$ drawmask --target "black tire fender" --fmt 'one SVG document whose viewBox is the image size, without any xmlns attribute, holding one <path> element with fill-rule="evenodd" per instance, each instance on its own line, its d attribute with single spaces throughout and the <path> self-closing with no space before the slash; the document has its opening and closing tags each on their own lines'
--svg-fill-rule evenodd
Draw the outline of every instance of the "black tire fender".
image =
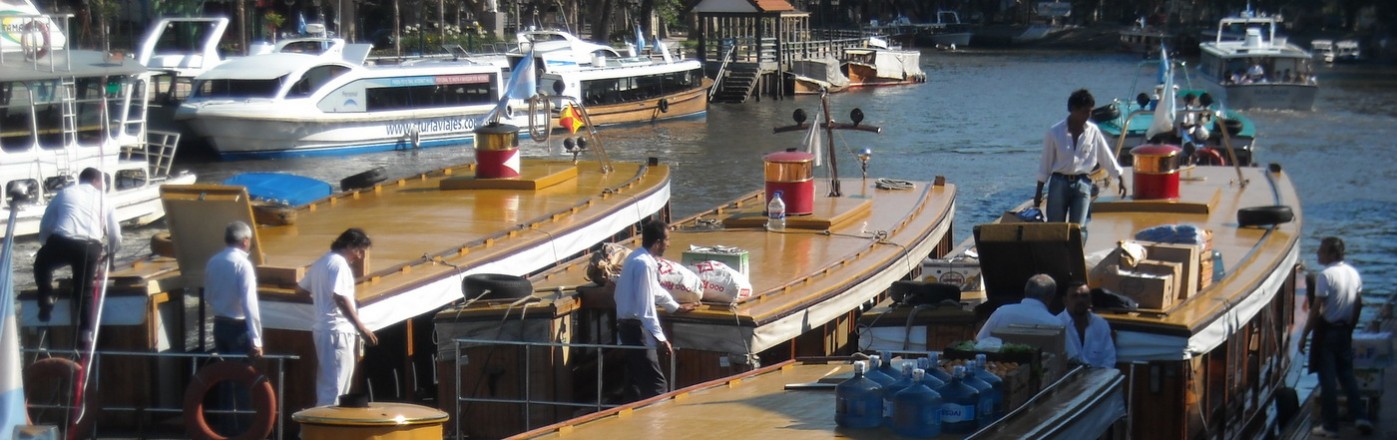
<svg viewBox="0 0 1397 440">
<path fill-rule="evenodd" d="M 1291 222 L 1294 218 L 1294 214 L 1291 207 L 1283 205 L 1273 205 L 1269 206 L 1263 206 L 1242 208 L 1237 211 L 1237 219 L 1239 226 L 1245 227 L 1252 226 L 1267 226 Z"/>
<path fill-rule="evenodd" d="M 667 99 L 663 98 L 659 100 L 657 105 L 660 112 L 663 113 L 667 113 L 669 109 L 669 103 Z"/>
<path fill-rule="evenodd" d="M 187 433 L 191 438 L 201 440 L 221 440 L 232 439 L 241 440 L 264 439 L 270 435 L 275 423 L 277 412 L 276 395 L 269 378 L 251 365 L 235 361 L 220 361 L 201 368 L 187 387 L 183 403 L 184 420 Z M 225 381 L 233 381 L 243 384 L 251 391 L 251 402 L 256 414 L 250 427 L 243 432 L 231 437 L 224 437 L 212 429 L 204 415 L 204 398 L 216 384 Z"/>
<path fill-rule="evenodd" d="M 386 180 L 386 170 L 382 167 L 377 167 L 342 179 L 340 183 L 341 191 L 346 191 L 358 189 L 369 188 L 378 183 Z"/>
<path fill-rule="evenodd" d="M 1091 119 L 1096 122 L 1105 122 L 1117 119 L 1121 115 L 1119 110 L 1112 102 L 1111 104 L 1107 104 L 1092 110 Z"/>
<path fill-rule="evenodd" d="M 533 292 L 533 286 L 527 278 L 512 275 L 485 273 L 467 275 L 462 282 L 462 292 L 466 300 L 483 299 L 516 299 L 531 296 Z"/>
</svg>

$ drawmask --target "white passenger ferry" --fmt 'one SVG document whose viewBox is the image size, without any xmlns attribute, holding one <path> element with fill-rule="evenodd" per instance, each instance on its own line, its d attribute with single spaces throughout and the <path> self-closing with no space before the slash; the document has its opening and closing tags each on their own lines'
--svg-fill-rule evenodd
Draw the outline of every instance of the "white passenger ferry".
<svg viewBox="0 0 1397 440">
<path fill-rule="evenodd" d="M 1201 43 L 1200 74 L 1209 80 L 1209 92 L 1233 109 L 1277 109 L 1312 110 L 1318 86 L 1314 75 L 1313 55 L 1276 34 L 1282 20 L 1276 16 L 1257 15 L 1248 11 L 1237 17 L 1228 17 L 1220 20 L 1215 39 Z"/>
</svg>

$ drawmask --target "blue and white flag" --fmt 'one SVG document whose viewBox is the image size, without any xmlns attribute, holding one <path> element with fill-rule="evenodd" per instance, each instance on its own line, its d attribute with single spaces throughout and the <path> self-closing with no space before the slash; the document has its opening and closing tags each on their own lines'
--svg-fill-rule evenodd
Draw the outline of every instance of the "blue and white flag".
<svg viewBox="0 0 1397 440">
<path fill-rule="evenodd" d="M 297 30 L 298 34 L 303 35 L 307 34 L 307 26 L 306 21 L 304 16 L 304 12 L 299 12 L 298 15 Z"/>
<path fill-rule="evenodd" d="M 1172 132 L 1175 122 L 1174 118 L 1176 107 L 1176 97 L 1177 93 L 1174 89 L 1174 77 L 1172 67 L 1165 47 L 1161 43 L 1160 74 L 1160 82 L 1162 86 L 1159 95 L 1152 122 L 1146 133 L 1146 141 L 1159 134 Z"/>
<path fill-rule="evenodd" d="M 13 238 L 14 228 L 8 228 L 0 249 L 0 437 L 6 437 L 14 432 L 15 427 L 28 424 L 21 369 L 22 368 L 15 306 L 16 302 L 13 275 Z M 15 224 L 13 216 L 8 224 Z"/>
<path fill-rule="evenodd" d="M 530 98 L 536 93 L 537 85 L 537 79 L 533 65 L 535 54 L 532 48 L 513 68 L 497 106 L 484 117 L 484 122 L 494 121 L 506 113 L 506 109 L 512 100 L 524 100 Z"/>
<path fill-rule="evenodd" d="M 646 47 L 646 40 L 644 39 L 640 25 L 637 23 L 635 27 L 635 45 L 638 50 Z"/>
</svg>

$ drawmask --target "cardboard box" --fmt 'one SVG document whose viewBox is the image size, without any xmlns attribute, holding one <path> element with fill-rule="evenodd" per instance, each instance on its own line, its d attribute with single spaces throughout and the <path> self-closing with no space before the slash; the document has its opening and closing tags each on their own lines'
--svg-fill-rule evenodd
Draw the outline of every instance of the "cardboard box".
<svg viewBox="0 0 1397 440">
<path fill-rule="evenodd" d="M 1388 332 L 1355 332 L 1352 336 L 1354 353 L 1353 362 L 1354 369 L 1383 369 L 1393 366 L 1393 346 L 1392 333 Z"/>
<path fill-rule="evenodd" d="M 979 291 L 984 289 L 980 273 L 980 265 L 978 259 L 966 258 L 960 260 L 932 259 L 925 259 L 922 263 L 922 272 L 925 281 L 956 285 L 960 287 L 962 291 Z"/>
<path fill-rule="evenodd" d="M 1101 276 L 1100 287 L 1128 296 L 1138 302 L 1140 308 L 1162 310 L 1171 308 L 1179 292 L 1175 282 L 1181 269 L 1179 263 L 1160 262 L 1145 260 L 1130 271 L 1120 271 L 1117 266 L 1111 266 L 1102 271 Z"/>
<path fill-rule="evenodd" d="M 1383 392 L 1385 370 L 1381 369 L 1377 369 L 1355 368 L 1354 373 L 1357 384 L 1360 392 Z"/>
<path fill-rule="evenodd" d="M 1196 295 L 1201 286 L 1199 279 L 1200 271 L 1200 250 L 1198 246 L 1182 244 L 1148 243 L 1147 248 L 1147 260 L 1153 260 L 1177 263 L 1181 265 L 1181 273 L 1177 280 L 1179 294 L 1176 298 L 1177 302 L 1182 302 Z"/>
<path fill-rule="evenodd" d="M 681 259 L 682 264 L 689 266 L 705 261 L 719 261 L 745 275 L 750 275 L 749 268 L 749 255 L 747 250 L 737 248 L 721 246 L 692 248 L 683 252 Z"/>
</svg>

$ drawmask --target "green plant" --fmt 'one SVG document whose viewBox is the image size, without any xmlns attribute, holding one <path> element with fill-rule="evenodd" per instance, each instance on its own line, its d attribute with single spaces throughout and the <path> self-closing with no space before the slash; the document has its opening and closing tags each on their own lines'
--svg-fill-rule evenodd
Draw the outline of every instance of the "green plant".
<svg viewBox="0 0 1397 440">
<path fill-rule="evenodd" d="M 282 15 L 275 11 L 269 11 L 264 14 L 263 18 L 272 33 L 276 33 L 274 32 L 281 27 L 281 25 L 285 23 L 286 18 Z"/>
</svg>

